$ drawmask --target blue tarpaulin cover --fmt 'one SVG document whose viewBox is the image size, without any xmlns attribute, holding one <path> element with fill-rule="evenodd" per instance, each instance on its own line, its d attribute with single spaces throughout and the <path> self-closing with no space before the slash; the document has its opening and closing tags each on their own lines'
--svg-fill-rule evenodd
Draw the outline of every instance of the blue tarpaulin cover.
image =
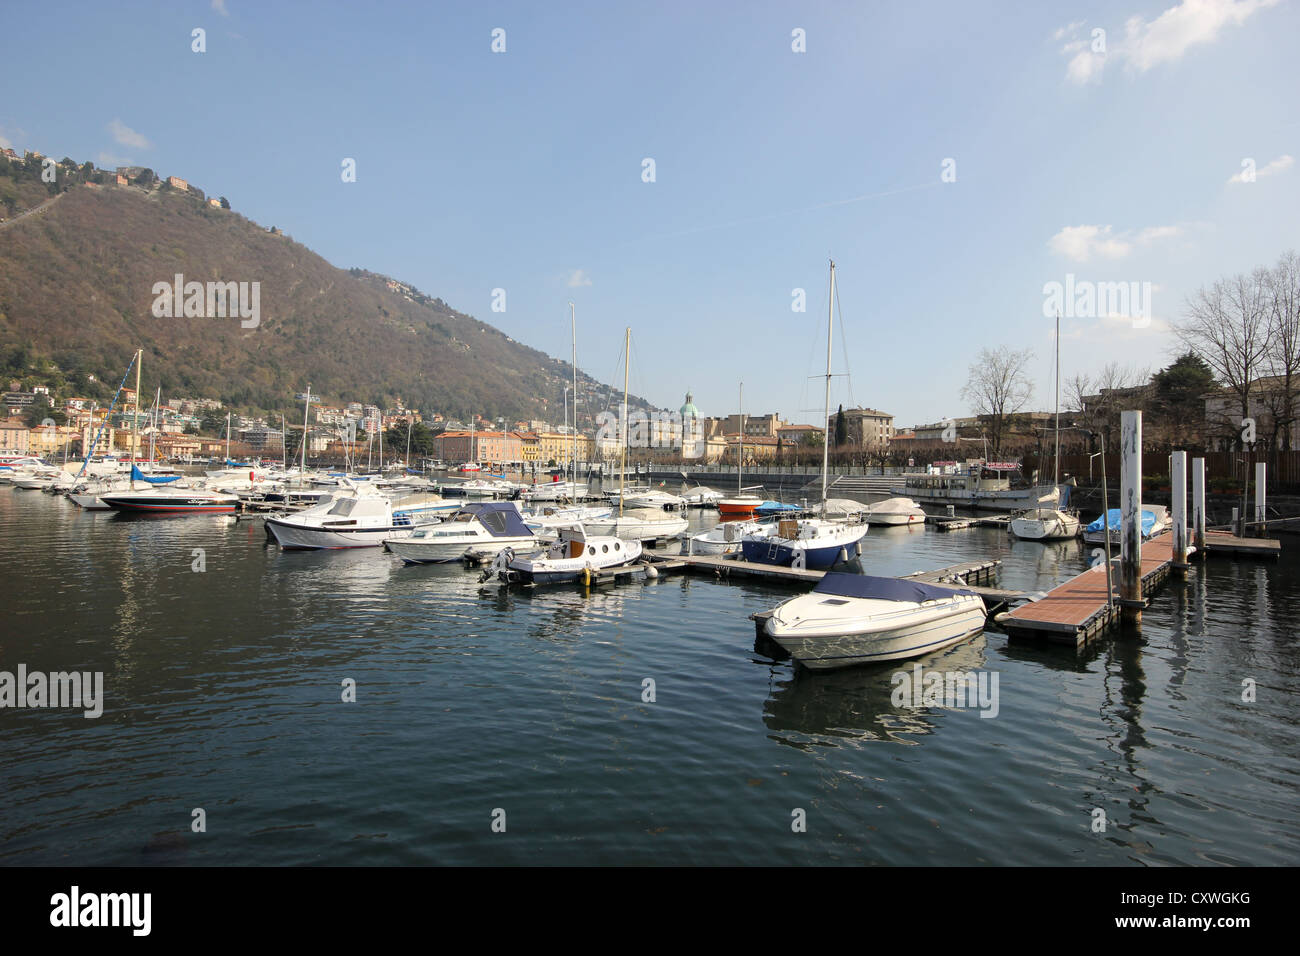
<svg viewBox="0 0 1300 956">
<path fill-rule="evenodd" d="M 177 475 L 165 476 L 156 476 L 152 477 L 144 475 L 139 469 L 138 466 L 132 465 L 132 471 L 131 476 L 133 480 L 146 482 L 152 484 L 161 484 L 168 483 L 179 480 L 181 476 Z"/>
<path fill-rule="evenodd" d="M 901 579 L 839 572 L 827 572 L 814 590 L 818 593 L 849 597 L 896 601 L 919 602 L 949 598 L 955 594 L 971 594 L 975 592 L 960 587 L 942 586 Z"/>
<path fill-rule="evenodd" d="M 1143 509 L 1142 514 L 1142 535 L 1147 538 L 1151 535 L 1156 519 L 1155 513 Z M 1118 531 L 1121 526 L 1121 509 L 1110 509 L 1107 513 L 1110 530 Z M 1086 527 L 1086 532 L 1099 532 L 1104 531 L 1103 518 L 1100 516 Z"/>
</svg>

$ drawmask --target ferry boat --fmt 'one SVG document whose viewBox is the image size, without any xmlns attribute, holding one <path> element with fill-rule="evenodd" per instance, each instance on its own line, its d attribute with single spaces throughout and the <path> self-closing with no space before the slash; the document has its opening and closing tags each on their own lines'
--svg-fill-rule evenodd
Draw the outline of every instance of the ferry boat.
<svg viewBox="0 0 1300 956">
<path fill-rule="evenodd" d="M 1059 490 L 1054 486 L 1031 486 L 1022 479 L 1019 463 L 975 461 L 960 465 L 955 462 L 935 462 L 946 471 L 936 474 L 925 473 L 905 474 L 903 486 L 891 488 L 891 494 L 910 498 L 920 505 L 951 505 L 962 508 L 999 511 L 1030 510 L 1038 508 L 1055 508 L 1060 500 Z"/>
</svg>

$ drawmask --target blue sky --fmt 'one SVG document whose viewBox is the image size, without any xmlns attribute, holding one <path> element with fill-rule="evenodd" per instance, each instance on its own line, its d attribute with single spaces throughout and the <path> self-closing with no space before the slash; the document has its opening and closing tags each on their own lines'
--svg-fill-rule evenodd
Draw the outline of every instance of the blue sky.
<svg viewBox="0 0 1300 956">
<path fill-rule="evenodd" d="M 889 410 L 902 426 L 970 412 L 959 391 L 981 346 L 1034 348 L 1035 406 L 1051 408 L 1052 319 L 1043 316 L 1046 282 L 1150 282 L 1151 321 L 1111 315 L 1063 320 L 1062 377 L 1094 373 L 1109 361 L 1155 369 L 1170 362 L 1186 295 L 1219 276 L 1271 263 L 1300 242 L 1298 4 L 1284 0 L 1138 0 L 1077 4 L 971 3 L 286 3 L 222 0 L 184 4 L 67 4 L 58 16 L 10 11 L 0 87 L 0 139 L 11 146 L 110 166 L 129 162 L 185 178 L 266 226 L 276 225 L 341 267 L 362 266 L 400 278 L 550 354 L 569 357 L 568 300 L 577 303 L 579 366 L 602 380 L 620 383 L 623 327 L 633 328 L 632 390 L 674 409 L 689 386 L 703 414 L 734 412 L 743 379 L 746 411 L 816 422 L 822 403 L 828 258 L 836 258 L 844 332 L 836 335 L 832 401 Z M 357 182 L 341 182 L 341 161 L 356 159 Z M 206 53 L 191 52 L 193 28 L 206 29 Z M 491 312 L 492 289 L 506 289 L 506 312 Z M 791 311 L 793 289 L 806 289 L 807 312 Z M 491 52 L 493 29 L 505 29 L 505 53 Z M 655 182 L 643 182 L 643 159 L 655 160 Z M 793 30 L 804 30 L 806 52 L 794 52 Z M 955 161 L 955 182 L 941 181 L 947 158 Z"/>
</svg>

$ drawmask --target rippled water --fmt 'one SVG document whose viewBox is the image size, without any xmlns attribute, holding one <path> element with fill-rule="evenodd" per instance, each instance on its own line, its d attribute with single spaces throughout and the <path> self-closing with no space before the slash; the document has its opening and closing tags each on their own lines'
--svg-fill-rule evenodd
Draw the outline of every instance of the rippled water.
<svg viewBox="0 0 1300 956">
<path fill-rule="evenodd" d="M 104 671 L 106 705 L 98 721 L 69 710 L 0 710 L 0 863 L 382 864 L 443 863 L 1295 864 L 1300 858 L 1299 762 L 1296 742 L 1300 601 L 1293 557 L 1271 564 L 1218 559 L 1157 595 L 1139 636 L 1111 636 L 1086 652 L 1014 643 L 995 631 L 921 661 L 926 668 L 996 671 L 1001 695 L 994 720 L 967 709 L 896 709 L 890 702 L 892 664 L 811 676 L 759 652 L 749 615 L 792 595 L 791 589 L 674 576 L 584 592 L 578 587 L 480 592 L 476 576 L 456 566 L 407 567 L 379 550 L 289 554 L 267 546 L 261 522 L 209 516 L 137 519 L 80 512 L 58 497 L 0 487 L 0 573 L 5 601 L 0 669 Z M 1014 542 L 1001 532 L 871 529 L 862 564 L 871 573 L 907 573 L 989 555 L 1004 560 L 1004 587 L 1044 589 L 1087 565 L 1080 545 Z M 345 678 L 357 681 L 357 703 L 340 701 Z M 193 808 L 206 811 L 206 833 L 191 832 Z M 1257 702 L 1241 702 L 1245 678 L 1257 681 Z M 806 812 L 807 832 L 792 832 L 793 810 Z M 656 701 L 642 702 L 643 679 L 655 680 Z M 1093 832 L 1093 809 L 1106 811 L 1106 832 Z M 194 548 L 205 550 L 206 572 L 193 572 Z M 495 809 L 505 811 L 505 833 L 491 831 Z"/>
</svg>

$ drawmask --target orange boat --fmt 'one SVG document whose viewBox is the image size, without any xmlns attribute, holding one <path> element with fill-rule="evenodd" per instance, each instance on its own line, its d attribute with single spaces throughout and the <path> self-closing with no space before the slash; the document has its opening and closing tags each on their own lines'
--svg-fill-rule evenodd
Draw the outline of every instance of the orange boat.
<svg viewBox="0 0 1300 956">
<path fill-rule="evenodd" d="M 751 495 L 739 495 L 734 497 L 721 499 L 717 503 L 718 510 L 723 519 L 746 517 L 754 517 L 755 509 L 763 503 L 764 499 Z"/>
</svg>

